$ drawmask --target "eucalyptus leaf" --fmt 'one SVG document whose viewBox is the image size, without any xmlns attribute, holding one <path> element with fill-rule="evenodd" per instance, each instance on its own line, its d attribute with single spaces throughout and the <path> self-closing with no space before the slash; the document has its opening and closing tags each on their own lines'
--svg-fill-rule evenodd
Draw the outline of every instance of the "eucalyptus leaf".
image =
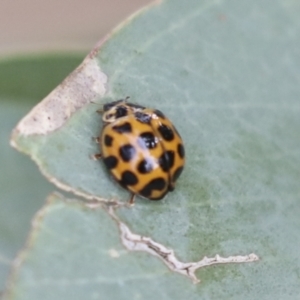
<svg viewBox="0 0 300 300">
<path fill-rule="evenodd" d="M 298 2 L 262 0 L 246 1 L 171 0 L 160 2 L 134 16 L 116 30 L 106 42 L 92 51 L 83 64 L 15 128 L 13 143 L 18 149 L 29 154 L 38 164 L 44 174 L 59 187 L 90 199 L 127 201 L 130 195 L 110 179 L 101 162 L 92 161 L 89 156 L 100 151 L 91 138 L 101 131 L 101 120 L 96 111 L 103 103 L 129 96 L 131 102 L 160 109 L 174 122 L 185 142 L 187 163 L 176 189 L 161 201 L 153 202 L 138 198 L 133 208 L 119 207 L 116 214 L 134 233 L 148 237 L 174 251 L 181 261 L 192 262 L 219 254 L 223 256 L 257 254 L 260 258 L 259 262 L 237 265 L 231 264 L 200 269 L 196 274 L 202 283 L 194 285 L 183 277 L 166 284 L 161 278 L 157 283 L 149 282 L 149 290 L 142 288 L 141 298 L 147 298 L 154 285 L 164 299 L 275 299 L 295 299 L 300 290 L 299 228 L 300 162 L 299 73 L 300 61 L 299 48 L 300 44 L 299 21 L 300 6 Z M 157 260 L 143 254 L 144 264 Z M 144 265 L 144 274 L 151 273 L 149 265 Z M 111 226 L 103 221 L 103 228 L 110 232 Z M 182 295 L 177 290 L 178 286 L 185 289 Z M 135 283 L 137 292 L 140 288 L 138 278 Z M 35 288 L 27 286 L 28 294 Z M 116 267 L 109 263 L 105 269 Z M 116 280 L 112 288 L 119 286 Z M 172 294 L 175 285 L 176 293 Z"/>
</svg>

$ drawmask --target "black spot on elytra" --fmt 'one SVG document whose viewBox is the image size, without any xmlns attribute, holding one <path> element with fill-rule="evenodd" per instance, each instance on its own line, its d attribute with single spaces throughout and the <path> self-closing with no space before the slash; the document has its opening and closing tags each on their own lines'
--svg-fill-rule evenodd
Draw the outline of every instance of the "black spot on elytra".
<svg viewBox="0 0 300 300">
<path fill-rule="evenodd" d="M 119 153 L 121 157 L 124 162 L 128 162 L 135 156 L 136 152 L 135 148 L 131 145 L 130 144 L 126 144 L 119 148 Z"/>
<path fill-rule="evenodd" d="M 150 173 L 153 169 L 153 165 L 150 160 L 145 159 L 141 161 L 138 165 L 138 169 L 139 173 L 144 174 Z"/>
<path fill-rule="evenodd" d="M 152 180 L 146 185 L 145 185 L 143 189 L 139 191 L 139 194 L 144 197 L 149 198 L 151 195 L 153 190 L 157 190 L 160 191 L 164 190 L 165 186 L 166 186 L 166 182 L 163 178 L 159 177 Z"/>
<path fill-rule="evenodd" d="M 183 170 L 183 166 L 179 167 L 178 167 L 174 173 L 172 180 L 172 182 L 174 182 L 178 179 L 181 174 Z"/>
<path fill-rule="evenodd" d="M 165 152 L 160 156 L 159 160 L 159 164 L 163 171 L 166 172 L 167 172 L 173 167 L 174 163 L 174 155 L 175 157 L 174 151 L 170 150 Z"/>
<path fill-rule="evenodd" d="M 177 151 L 180 157 L 183 159 L 185 155 L 185 151 L 183 145 L 182 144 L 178 144 L 177 149 Z"/>
<path fill-rule="evenodd" d="M 112 169 L 116 167 L 118 163 L 118 159 L 114 156 L 109 156 L 103 159 L 103 161 L 104 163 L 108 169 Z"/>
<path fill-rule="evenodd" d="M 159 117 L 163 119 L 165 118 L 165 115 L 159 110 L 155 110 L 154 113 Z"/>
<path fill-rule="evenodd" d="M 158 131 L 159 131 L 164 140 L 168 141 L 172 141 L 174 138 L 174 134 L 171 128 L 170 128 L 166 125 L 163 124 L 158 127 Z"/>
<path fill-rule="evenodd" d="M 141 122 L 142 123 L 149 124 L 151 121 L 151 116 L 148 114 L 138 111 L 139 112 L 135 112 L 134 115 L 137 121 Z"/>
<path fill-rule="evenodd" d="M 106 134 L 104 137 L 104 142 L 105 146 L 109 147 L 112 146 L 113 138 L 109 135 Z"/>
<path fill-rule="evenodd" d="M 128 122 L 126 122 L 120 125 L 116 125 L 112 127 L 113 130 L 121 134 L 125 133 L 129 133 L 132 132 L 132 127 L 130 123 Z"/>
<path fill-rule="evenodd" d="M 122 173 L 121 180 L 118 182 L 123 186 L 125 186 L 134 185 L 138 183 L 138 179 L 134 173 L 130 171 L 125 171 Z"/>
<path fill-rule="evenodd" d="M 139 140 L 138 141 L 140 146 L 145 149 L 146 148 L 151 149 L 155 148 L 158 142 L 157 138 L 155 138 L 154 134 L 151 132 L 144 132 L 139 136 Z"/>
</svg>

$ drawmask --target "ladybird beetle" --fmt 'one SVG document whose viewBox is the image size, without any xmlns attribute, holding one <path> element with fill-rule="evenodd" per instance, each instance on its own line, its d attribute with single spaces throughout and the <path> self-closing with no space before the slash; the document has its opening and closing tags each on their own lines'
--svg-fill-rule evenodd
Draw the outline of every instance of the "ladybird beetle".
<svg viewBox="0 0 300 300">
<path fill-rule="evenodd" d="M 116 181 L 124 188 L 130 191 L 132 195 L 129 203 L 133 204 L 135 195 L 136 195 L 152 200 L 160 200 L 170 191 L 174 190 L 176 180 L 178 179 L 183 169 L 185 161 L 185 153 L 182 140 L 178 132 L 172 123 L 161 111 L 144 107 L 139 105 L 127 102 L 128 98 L 104 104 L 103 109 L 97 112 L 102 113 L 103 127 L 100 136 L 96 139 L 100 144 L 101 154 L 95 154 L 96 158 L 102 158 L 105 165 Z"/>
</svg>

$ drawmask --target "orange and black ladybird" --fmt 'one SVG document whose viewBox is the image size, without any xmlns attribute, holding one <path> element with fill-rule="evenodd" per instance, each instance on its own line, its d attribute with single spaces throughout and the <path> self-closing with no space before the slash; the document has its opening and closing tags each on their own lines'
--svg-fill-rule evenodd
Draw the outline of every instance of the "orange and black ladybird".
<svg viewBox="0 0 300 300">
<path fill-rule="evenodd" d="M 102 114 L 103 126 L 102 132 L 97 140 L 100 144 L 101 154 L 96 154 L 95 157 L 102 158 L 105 165 L 116 181 L 123 187 L 132 193 L 130 203 L 133 203 L 135 194 L 136 195 L 152 200 L 160 200 L 170 191 L 174 190 L 176 181 L 182 173 L 185 161 L 185 154 L 183 142 L 178 132 L 172 123 L 161 111 L 144 107 L 139 105 L 127 102 L 127 98 L 105 104 L 102 110 L 97 111 Z"/>
</svg>

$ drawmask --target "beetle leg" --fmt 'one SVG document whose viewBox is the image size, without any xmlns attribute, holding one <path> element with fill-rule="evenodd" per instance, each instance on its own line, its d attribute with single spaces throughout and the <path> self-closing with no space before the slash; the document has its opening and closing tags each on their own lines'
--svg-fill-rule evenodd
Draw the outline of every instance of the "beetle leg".
<svg viewBox="0 0 300 300">
<path fill-rule="evenodd" d="M 103 109 L 99 109 L 96 111 L 98 114 L 102 114 L 103 113 Z"/>
<path fill-rule="evenodd" d="M 135 202 L 135 195 L 136 194 L 132 193 L 128 204 L 130 205 L 128 206 L 133 206 Z"/>
<path fill-rule="evenodd" d="M 92 137 L 92 140 L 98 144 L 100 143 L 100 137 Z"/>
<path fill-rule="evenodd" d="M 92 155 L 91 154 L 91 158 L 95 160 L 98 160 L 102 158 L 102 154 L 100 153 Z"/>
<path fill-rule="evenodd" d="M 173 182 L 169 184 L 168 189 L 169 191 L 173 191 L 175 188 L 175 183 Z"/>
</svg>

